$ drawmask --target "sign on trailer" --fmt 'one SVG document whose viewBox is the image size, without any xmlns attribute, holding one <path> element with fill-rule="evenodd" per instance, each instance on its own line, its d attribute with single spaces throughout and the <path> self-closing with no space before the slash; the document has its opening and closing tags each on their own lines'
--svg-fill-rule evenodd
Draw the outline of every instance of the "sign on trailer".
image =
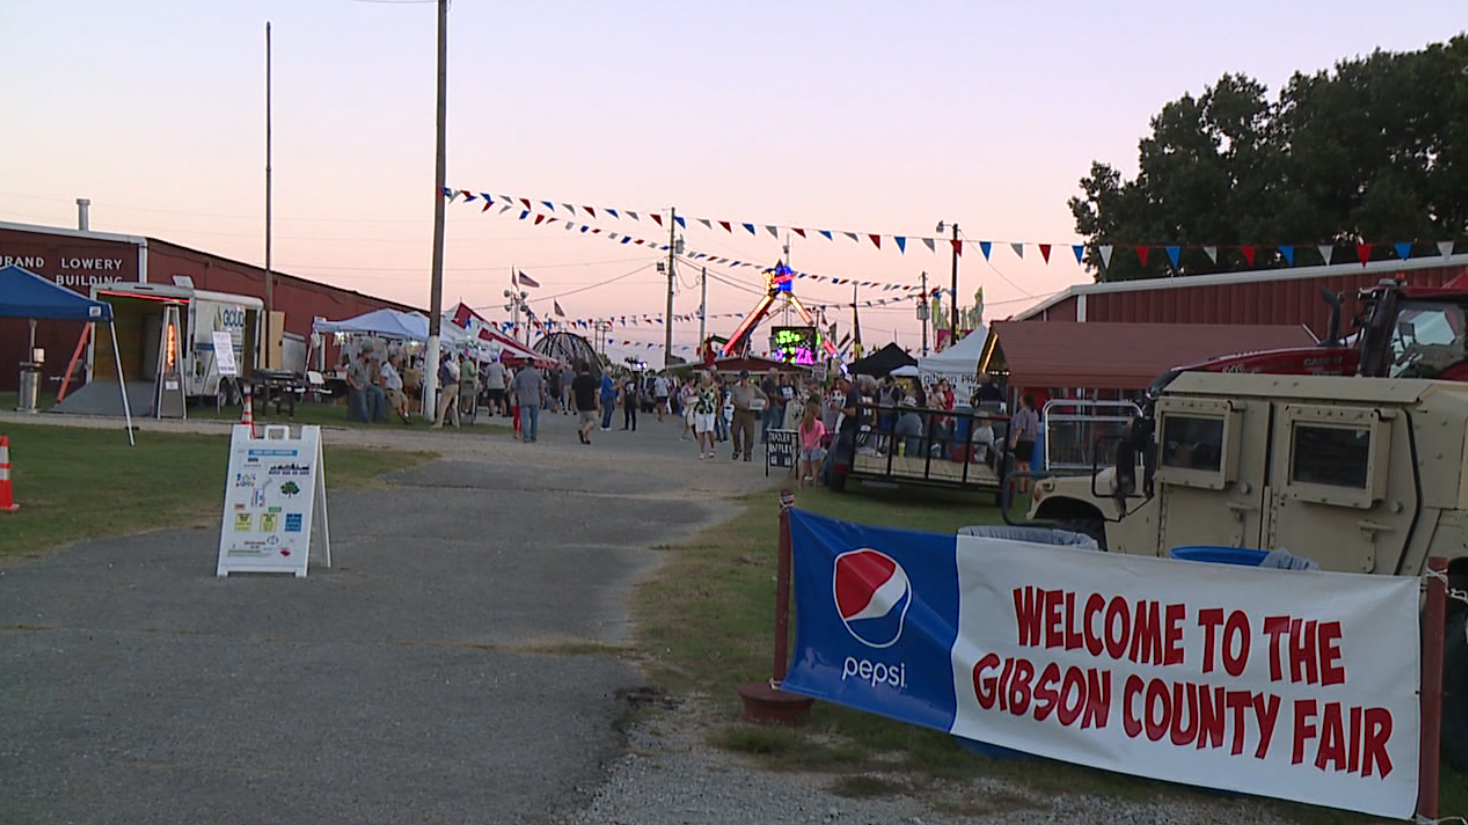
<svg viewBox="0 0 1468 825">
<path fill-rule="evenodd" d="M 303 426 L 298 437 L 292 437 L 289 426 L 266 426 L 262 437 L 255 437 L 249 425 L 238 425 L 233 428 L 216 574 L 223 578 L 233 572 L 290 573 L 298 577 L 307 576 L 308 560 L 314 552 L 320 566 L 330 568 L 331 562 L 320 427 Z"/>
<path fill-rule="evenodd" d="M 212 335 L 215 358 L 218 373 L 222 376 L 234 377 L 238 375 L 237 367 L 234 357 L 234 346 L 231 333 L 227 331 L 214 331 Z"/>
</svg>

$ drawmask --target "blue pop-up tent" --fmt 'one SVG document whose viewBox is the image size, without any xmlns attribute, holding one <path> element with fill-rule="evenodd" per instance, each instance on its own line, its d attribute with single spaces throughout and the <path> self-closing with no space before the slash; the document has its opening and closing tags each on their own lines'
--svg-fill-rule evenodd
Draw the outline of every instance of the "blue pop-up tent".
<svg viewBox="0 0 1468 825">
<path fill-rule="evenodd" d="M 114 320 L 110 305 L 73 292 L 19 266 L 11 265 L 0 268 L 0 317 L 21 318 L 30 320 L 30 342 L 28 353 L 35 348 L 35 321 L 40 320 L 80 321 L 89 323 L 106 322 L 111 326 Z M 111 336 L 114 359 L 117 368 L 129 441 L 134 444 L 130 412 L 114 328 Z"/>
</svg>

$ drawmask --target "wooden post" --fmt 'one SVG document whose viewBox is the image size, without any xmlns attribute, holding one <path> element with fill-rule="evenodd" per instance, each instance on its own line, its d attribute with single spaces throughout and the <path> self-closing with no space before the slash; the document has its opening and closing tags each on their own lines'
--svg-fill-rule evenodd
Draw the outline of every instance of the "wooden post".
<svg viewBox="0 0 1468 825">
<path fill-rule="evenodd" d="M 1446 578 L 1447 561 L 1441 557 L 1429 557 L 1428 562 L 1429 575 L 1427 579 L 1423 624 L 1422 676 L 1420 690 L 1421 728 L 1418 815 L 1432 821 L 1438 818 L 1440 772 L 1441 724 L 1443 689 L 1443 661 L 1445 646 L 1446 604 L 1447 587 Z"/>
</svg>

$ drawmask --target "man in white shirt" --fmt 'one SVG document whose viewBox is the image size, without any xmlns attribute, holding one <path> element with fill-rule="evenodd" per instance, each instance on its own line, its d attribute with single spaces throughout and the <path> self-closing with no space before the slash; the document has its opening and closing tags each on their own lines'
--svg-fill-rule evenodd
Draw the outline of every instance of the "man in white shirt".
<svg viewBox="0 0 1468 825">
<path fill-rule="evenodd" d="M 394 352 L 382 367 L 381 372 L 381 378 L 389 409 L 397 414 L 404 423 L 410 423 L 410 418 L 407 411 L 407 398 L 403 390 L 404 383 L 398 368 L 401 361 L 401 356 Z"/>
<path fill-rule="evenodd" d="M 655 380 L 654 392 L 657 416 L 659 421 L 663 420 L 665 413 L 670 412 L 669 401 L 671 393 L 671 383 L 666 374 L 659 374 Z"/>
</svg>

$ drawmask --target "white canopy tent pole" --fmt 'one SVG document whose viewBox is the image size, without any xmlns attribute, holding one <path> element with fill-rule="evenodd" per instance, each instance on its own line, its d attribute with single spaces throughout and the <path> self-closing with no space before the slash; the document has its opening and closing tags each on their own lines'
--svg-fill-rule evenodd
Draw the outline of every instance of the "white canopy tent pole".
<svg viewBox="0 0 1468 825">
<path fill-rule="evenodd" d="M 116 370 L 118 376 L 122 403 L 124 410 L 126 426 L 130 445 L 135 445 L 129 401 L 127 395 L 124 375 L 115 333 L 115 320 L 109 320 L 109 329 Z"/>
</svg>

